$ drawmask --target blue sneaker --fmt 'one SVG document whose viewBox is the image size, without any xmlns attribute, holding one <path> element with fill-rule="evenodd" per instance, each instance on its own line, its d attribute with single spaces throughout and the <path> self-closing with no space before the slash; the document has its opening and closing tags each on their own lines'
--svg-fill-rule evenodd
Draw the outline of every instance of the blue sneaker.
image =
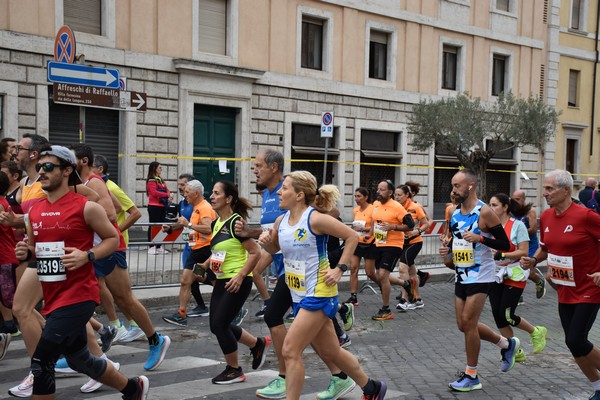
<svg viewBox="0 0 600 400">
<path fill-rule="evenodd" d="M 168 336 L 164 336 L 159 333 L 157 333 L 159 339 L 158 344 L 154 345 L 150 345 L 150 347 L 148 359 L 144 365 L 144 369 L 149 371 L 157 369 L 163 361 L 171 342 L 171 340 Z"/>
<path fill-rule="evenodd" d="M 58 374 L 77 374 L 77 371 L 76 371 L 69 367 L 69 366 L 65 357 L 61 356 L 57 361 L 55 365 L 55 372 Z"/>
<path fill-rule="evenodd" d="M 464 372 L 461 372 L 458 377 L 456 381 L 449 383 L 449 388 L 456 391 L 464 392 L 468 392 L 473 390 L 477 390 L 483 388 L 477 376 L 474 378 Z"/>
<path fill-rule="evenodd" d="M 599 391 L 595 391 L 594 394 L 592 394 L 589 398 L 589 400 L 600 400 L 600 389 Z"/>
<path fill-rule="evenodd" d="M 500 372 L 506 372 L 513 368 L 515 361 L 515 357 L 520 347 L 520 340 L 516 337 L 507 339 L 509 340 L 509 348 L 501 350 L 501 355 L 502 357 L 500 365 Z"/>
</svg>

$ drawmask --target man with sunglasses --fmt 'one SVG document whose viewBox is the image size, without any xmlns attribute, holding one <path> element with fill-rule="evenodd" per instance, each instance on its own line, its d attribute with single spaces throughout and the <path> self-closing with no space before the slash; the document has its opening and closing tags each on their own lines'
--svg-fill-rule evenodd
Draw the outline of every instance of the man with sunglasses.
<svg viewBox="0 0 600 400">
<path fill-rule="evenodd" d="M 404 233 L 412 229 L 415 224 L 411 216 L 402 205 L 393 199 L 393 195 L 395 188 L 391 180 L 384 180 L 377 185 L 377 200 L 374 204 L 372 231 L 370 235 L 375 238 L 377 259 L 376 260 L 376 272 L 377 282 L 382 292 L 382 307 L 372 316 L 372 320 L 388 320 L 394 318 L 389 306 L 391 287 L 389 277 L 402 253 L 404 242 Z M 409 301 L 412 301 L 412 292 L 411 287 L 415 287 L 419 284 L 413 276 L 410 280 L 405 280 L 405 287 L 410 297 Z"/>
<path fill-rule="evenodd" d="M 82 195 L 69 191 L 69 186 L 78 183 L 79 177 L 76 172 L 76 158 L 70 150 L 61 146 L 53 146 L 49 149 L 41 152 L 41 157 L 34 167 L 39 174 L 38 179 L 47 195 L 46 199 L 41 200 L 30 208 L 26 229 L 30 234 L 27 239 L 18 243 L 16 247 L 16 257 L 22 261 L 29 261 L 30 269 L 35 269 L 43 290 L 44 305 L 42 311 L 47 319 L 31 360 L 31 370 L 34 376 L 32 392 L 33 396 L 52 396 L 55 391 L 55 378 L 54 365 L 60 354 L 64 354 L 72 368 L 121 391 L 124 399 L 146 399 L 150 384 L 145 376 L 129 379 L 115 369 L 113 365 L 102 358 L 91 355 L 87 346 L 86 326 L 100 300 L 98 283 L 94 276 L 92 263 L 96 256 L 103 258 L 112 253 L 119 245 L 119 238 L 117 233 L 102 207 L 88 200 Z"/>
<path fill-rule="evenodd" d="M 171 341 L 169 337 L 156 331 L 145 308 L 134 295 L 131 289 L 131 284 L 127 268 L 127 264 L 125 251 L 126 247 L 123 237 L 117 225 L 113 223 L 114 228 L 118 234 L 120 241 L 118 249 L 105 257 L 92 260 L 96 276 L 105 282 L 116 303 L 127 317 L 133 319 L 147 336 L 150 348 L 148 359 L 144 365 L 145 370 L 156 370 L 163 361 Z M 71 145 L 77 159 L 77 171 L 86 185 L 95 185 L 101 195 L 110 199 L 111 195 L 102 177 L 93 173 L 92 168 L 94 157 L 92 148 L 84 144 Z"/>
</svg>

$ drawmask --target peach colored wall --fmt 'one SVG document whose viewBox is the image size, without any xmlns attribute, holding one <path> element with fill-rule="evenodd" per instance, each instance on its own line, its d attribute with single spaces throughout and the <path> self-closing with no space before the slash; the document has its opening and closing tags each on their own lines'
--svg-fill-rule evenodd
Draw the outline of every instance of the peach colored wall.
<svg viewBox="0 0 600 400">
<path fill-rule="evenodd" d="M 156 40 L 156 47 L 158 55 L 187 58 L 191 58 L 192 54 L 192 0 L 157 0 L 157 12 L 156 19 L 157 23 Z"/>
<path fill-rule="evenodd" d="M 239 15 L 244 17 L 239 19 L 240 38 L 248 38 L 249 40 L 243 40 L 243 46 L 239 46 L 238 54 L 240 59 L 245 61 L 245 66 L 262 70 L 268 70 L 271 56 L 269 49 L 271 41 L 270 31 L 276 31 L 275 35 L 285 35 L 285 24 L 273 24 L 272 22 L 280 18 L 280 15 L 273 15 L 269 0 L 253 0 L 252 2 L 242 1 L 239 4 Z M 248 37 L 248 33 L 252 35 Z"/>
</svg>

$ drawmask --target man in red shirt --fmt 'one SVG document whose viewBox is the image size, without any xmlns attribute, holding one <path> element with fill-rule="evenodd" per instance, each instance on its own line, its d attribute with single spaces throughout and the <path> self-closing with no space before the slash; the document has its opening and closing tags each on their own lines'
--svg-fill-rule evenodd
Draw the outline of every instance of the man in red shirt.
<svg viewBox="0 0 600 400">
<path fill-rule="evenodd" d="M 543 194 L 550 208 L 541 213 L 540 226 L 540 247 L 532 257 L 522 257 L 521 262 L 524 267 L 531 268 L 543 260 L 548 260 L 547 281 L 558 291 L 559 314 L 565 335 L 565 341 L 578 366 L 592 384 L 594 392 L 590 400 L 600 400 L 600 350 L 588 340 L 588 334 L 594 323 L 600 307 L 600 215 L 583 206 L 573 203 L 571 196 L 573 181 L 571 174 L 564 170 L 553 170 L 546 175 L 543 182 Z"/>
<path fill-rule="evenodd" d="M 47 319 L 39 341 L 31 359 L 31 370 L 34 377 L 32 399 L 52 398 L 55 391 L 54 364 L 60 355 L 64 354 L 72 368 L 121 391 L 126 399 L 146 399 L 149 388 L 148 379 L 144 376 L 128 379 L 104 359 L 91 355 L 87 347 L 86 326 L 100 300 L 98 283 L 95 277 L 92 262 L 96 257 L 103 258 L 115 251 L 119 243 L 118 235 L 102 207 L 69 190 L 68 185 L 69 179 L 77 176 L 75 155 L 64 146 L 52 146 L 49 150 L 41 152 L 39 163 L 35 165 L 43 189 L 48 197 L 33 205 L 29 211 L 30 226 L 26 226 L 28 239 L 17 244 L 16 255 L 19 260 L 26 261 L 31 260 L 30 267 L 36 268 L 38 277 L 42 285 L 44 304 L 42 313 Z M 94 247 L 94 231 L 101 238 Z"/>
</svg>

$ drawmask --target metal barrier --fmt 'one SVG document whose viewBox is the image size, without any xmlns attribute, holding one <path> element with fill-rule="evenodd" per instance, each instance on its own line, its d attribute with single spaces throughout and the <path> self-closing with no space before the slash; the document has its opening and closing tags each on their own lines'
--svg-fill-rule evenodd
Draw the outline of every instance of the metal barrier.
<svg viewBox="0 0 600 400">
<path fill-rule="evenodd" d="M 168 237 L 164 240 L 148 242 L 147 238 L 141 241 L 141 236 L 146 237 L 148 228 L 152 226 L 159 226 L 163 223 L 136 223 L 130 230 L 130 239 L 127 258 L 132 285 L 139 288 L 150 287 L 179 286 L 180 282 L 180 272 L 182 268 L 182 254 L 185 243 L 180 235 L 175 241 Z M 423 247 L 419 255 L 416 259 L 416 265 L 422 270 L 429 270 L 441 268 L 445 268 L 442 263 L 438 251 L 440 246 L 439 233 L 423 235 Z M 159 245 L 169 252 L 161 254 L 148 254 L 149 245 Z M 362 267 L 358 273 L 361 280 L 367 277 Z M 268 287 L 270 287 L 268 277 L 265 277 Z"/>
</svg>

